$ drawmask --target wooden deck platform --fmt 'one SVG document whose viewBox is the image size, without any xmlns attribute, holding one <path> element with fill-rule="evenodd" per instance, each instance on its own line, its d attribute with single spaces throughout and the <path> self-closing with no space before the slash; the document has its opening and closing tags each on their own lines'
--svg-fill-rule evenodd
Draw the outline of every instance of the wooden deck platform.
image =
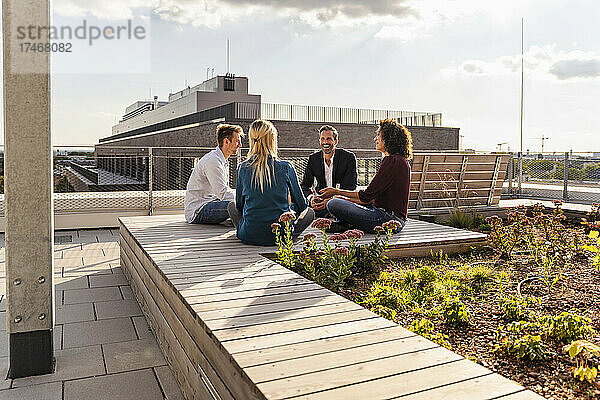
<svg viewBox="0 0 600 400">
<path fill-rule="evenodd" d="M 186 225 L 182 216 L 121 218 L 121 265 L 167 360 L 187 399 L 367 399 L 371 400 L 396 398 L 419 399 L 537 399 L 542 398 L 518 385 L 339 296 L 265 258 L 262 254 L 275 252 L 275 248 L 247 246 L 237 240 L 233 229 L 220 226 Z M 473 245 L 485 239 L 482 235 L 409 219 L 406 229 L 394 238 L 393 247 L 400 255 L 414 250 L 417 255 L 453 245 Z"/>
</svg>

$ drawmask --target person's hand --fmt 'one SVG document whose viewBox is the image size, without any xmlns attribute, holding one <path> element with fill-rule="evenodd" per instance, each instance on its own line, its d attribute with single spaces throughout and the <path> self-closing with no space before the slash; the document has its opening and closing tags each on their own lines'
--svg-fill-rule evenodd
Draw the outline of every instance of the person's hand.
<svg viewBox="0 0 600 400">
<path fill-rule="evenodd" d="M 326 187 L 328 188 L 321 189 L 320 193 L 323 198 L 330 198 L 338 194 L 338 190 L 337 189 L 330 187 Z"/>
<path fill-rule="evenodd" d="M 312 195 L 310 199 L 310 207 L 314 209 L 318 209 L 316 208 L 320 201 L 319 197 L 316 195 Z"/>
<path fill-rule="evenodd" d="M 314 196 L 311 200 L 311 208 L 313 208 L 313 210 L 322 210 L 326 208 L 326 205 L 329 200 L 330 199 L 323 199 L 319 196 Z"/>
</svg>

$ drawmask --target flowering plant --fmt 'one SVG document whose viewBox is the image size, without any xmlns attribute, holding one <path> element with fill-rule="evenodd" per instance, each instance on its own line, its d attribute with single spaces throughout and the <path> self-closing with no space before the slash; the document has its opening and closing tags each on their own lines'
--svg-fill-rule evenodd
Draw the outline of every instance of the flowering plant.
<svg viewBox="0 0 600 400">
<path fill-rule="evenodd" d="M 283 214 L 279 217 L 278 223 L 271 224 L 272 231 L 275 235 L 276 243 L 278 247 L 277 255 L 277 259 L 280 264 L 290 269 L 293 269 L 296 259 L 293 248 L 292 225 L 296 215 L 291 211 Z"/>
<path fill-rule="evenodd" d="M 391 235 L 403 227 L 398 221 L 391 221 L 378 228 L 374 243 L 358 245 L 358 241 L 364 236 L 364 232 L 357 229 L 352 229 L 345 232 L 329 235 L 325 232 L 331 225 L 332 221 L 321 217 L 313 222 L 312 227 L 321 230 L 321 242 L 317 244 L 317 233 L 308 233 L 303 236 L 302 249 L 299 253 L 294 253 L 294 246 L 291 233 L 290 218 L 287 212 L 281 216 L 278 223 L 272 225 L 278 244 L 277 259 L 283 266 L 302 273 L 315 282 L 336 291 L 341 290 L 351 275 L 362 268 L 372 269 L 383 264 L 386 258 L 383 254 L 387 249 Z"/>
<path fill-rule="evenodd" d="M 376 234 L 375 239 L 371 242 L 358 247 L 357 252 L 357 269 L 363 274 L 375 273 L 385 262 L 388 258 L 385 254 L 389 246 L 389 241 L 393 233 L 397 232 L 402 226 L 398 221 L 392 220 L 374 228 Z"/>
</svg>

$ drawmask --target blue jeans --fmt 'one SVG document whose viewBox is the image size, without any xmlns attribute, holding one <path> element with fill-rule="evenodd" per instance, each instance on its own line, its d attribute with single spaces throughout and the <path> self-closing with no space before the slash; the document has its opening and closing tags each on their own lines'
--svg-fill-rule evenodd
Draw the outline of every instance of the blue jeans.
<svg viewBox="0 0 600 400">
<path fill-rule="evenodd" d="M 406 221 L 396 218 L 382 209 L 369 205 L 361 205 L 339 198 L 332 198 L 327 204 L 327 208 L 330 213 L 339 220 L 348 223 L 348 224 L 365 232 L 374 232 L 375 227 L 391 220 L 397 220 L 404 226 Z"/>
<path fill-rule="evenodd" d="M 218 224 L 227 220 L 229 216 L 227 208 L 229 201 L 224 201 L 214 200 L 202 206 L 200 210 L 196 215 L 192 223 L 197 224 Z"/>
</svg>

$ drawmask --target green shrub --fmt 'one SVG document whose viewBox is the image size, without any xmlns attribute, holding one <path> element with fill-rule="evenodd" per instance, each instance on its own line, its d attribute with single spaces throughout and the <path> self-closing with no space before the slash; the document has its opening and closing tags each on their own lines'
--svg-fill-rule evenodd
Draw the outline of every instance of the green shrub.
<svg viewBox="0 0 600 400">
<path fill-rule="evenodd" d="M 471 314 L 467 311 L 463 302 L 459 298 L 453 298 L 444 300 L 442 311 L 442 315 L 446 323 L 450 325 L 467 325 L 471 323 L 472 318 Z"/>
<path fill-rule="evenodd" d="M 593 254 L 592 260 L 592 264 L 598 268 L 600 271 L 600 253 L 599 249 L 600 245 L 599 231 L 595 230 L 591 230 L 589 234 L 589 237 L 596 240 L 596 245 L 587 245 L 583 246 L 583 249 L 588 251 Z"/>
<path fill-rule="evenodd" d="M 430 288 L 434 282 L 438 279 L 438 275 L 436 271 L 432 267 L 427 265 L 422 265 L 424 266 L 419 267 L 417 271 L 418 277 L 418 281 L 417 285 L 422 288 Z"/>
<path fill-rule="evenodd" d="M 523 336 L 515 338 L 505 338 L 501 343 L 500 348 L 508 354 L 514 356 L 518 359 L 526 359 L 533 361 L 544 360 L 547 356 L 547 351 L 546 347 L 543 343 L 541 337 L 538 335 L 533 335 L 527 334 Z"/>
<path fill-rule="evenodd" d="M 408 269 L 410 270 L 405 270 L 401 271 L 398 277 L 398 282 L 400 287 L 404 289 L 408 289 L 412 288 L 417 284 L 419 277 L 418 272 L 412 269 Z"/>
<path fill-rule="evenodd" d="M 483 265 L 478 265 L 469 268 L 465 274 L 465 278 L 466 282 L 472 289 L 479 290 L 483 289 L 485 286 L 493 281 L 494 271 L 488 267 Z"/>
<path fill-rule="evenodd" d="M 594 331 L 590 325 L 591 321 L 589 318 L 583 317 L 573 313 L 563 312 L 557 316 L 545 316 L 540 319 L 541 324 L 545 326 L 545 332 L 547 336 L 562 343 L 566 343 L 580 339 L 585 339 L 591 335 Z"/>
<path fill-rule="evenodd" d="M 508 325 L 500 327 L 497 333 L 497 338 L 499 339 L 499 343 L 496 348 L 497 351 L 501 351 L 518 359 L 526 359 L 533 361 L 544 360 L 547 356 L 548 352 L 546 343 L 543 342 L 541 333 L 544 327 L 537 321 L 518 321 L 510 323 Z"/>
<path fill-rule="evenodd" d="M 372 286 L 361 303 L 361 304 L 375 312 L 373 307 L 378 306 L 382 306 L 394 309 L 404 309 L 406 306 L 406 300 L 402 293 L 390 286 L 376 281 Z"/>
<path fill-rule="evenodd" d="M 481 223 L 477 216 L 470 212 L 458 209 L 453 209 L 450 213 L 447 220 L 445 222 L 446 225 L 454 227 L 460 229 L 473 229 L 479 226 Z"/>
<path fill-rule="evenodd" d="M 420 320 L 416 320 L 412 322 L 408 329 L 415 333 L 440 345 L 447 348 L 451 348 L 451 345 L 447 342 L 448 336 L 438 332 L 434 332 L 434 324 L 429 320 L 425 318 L 421 318 Z"/>
<path fill-rule="evenodd" d="M 387 307 L 383 305 L 378 304 L 373 306 L 370 310 L 375 313 L 382 317 L 392 321 L 396 321 L 397 314 L 397 310 Z"/>
<path fill-rule="evenodd" d="M 573 371 L 574 377 L 579 379 L 581 381 L 585 380 L 591 383 L 596 383 L 596 379 L 598 372 L 598 368 L 589 362 L 592 357 L 600 357 L 600 346 L 585 340 L 579 340 L 571 343 L 566 349 L 571 359 L 575 358 L 577 362 L 577 366 Z"/>
<path fill-rule="evenodd" d="M 503 318 L 509 321 L 516 321 L 527 320 L 529 317 L 529 311 L 526 309 L 529 305 L 529 300 L 515 296 L 503 297 L 501 301 L 501 306 L 503 313 Z"/>
</svg>

